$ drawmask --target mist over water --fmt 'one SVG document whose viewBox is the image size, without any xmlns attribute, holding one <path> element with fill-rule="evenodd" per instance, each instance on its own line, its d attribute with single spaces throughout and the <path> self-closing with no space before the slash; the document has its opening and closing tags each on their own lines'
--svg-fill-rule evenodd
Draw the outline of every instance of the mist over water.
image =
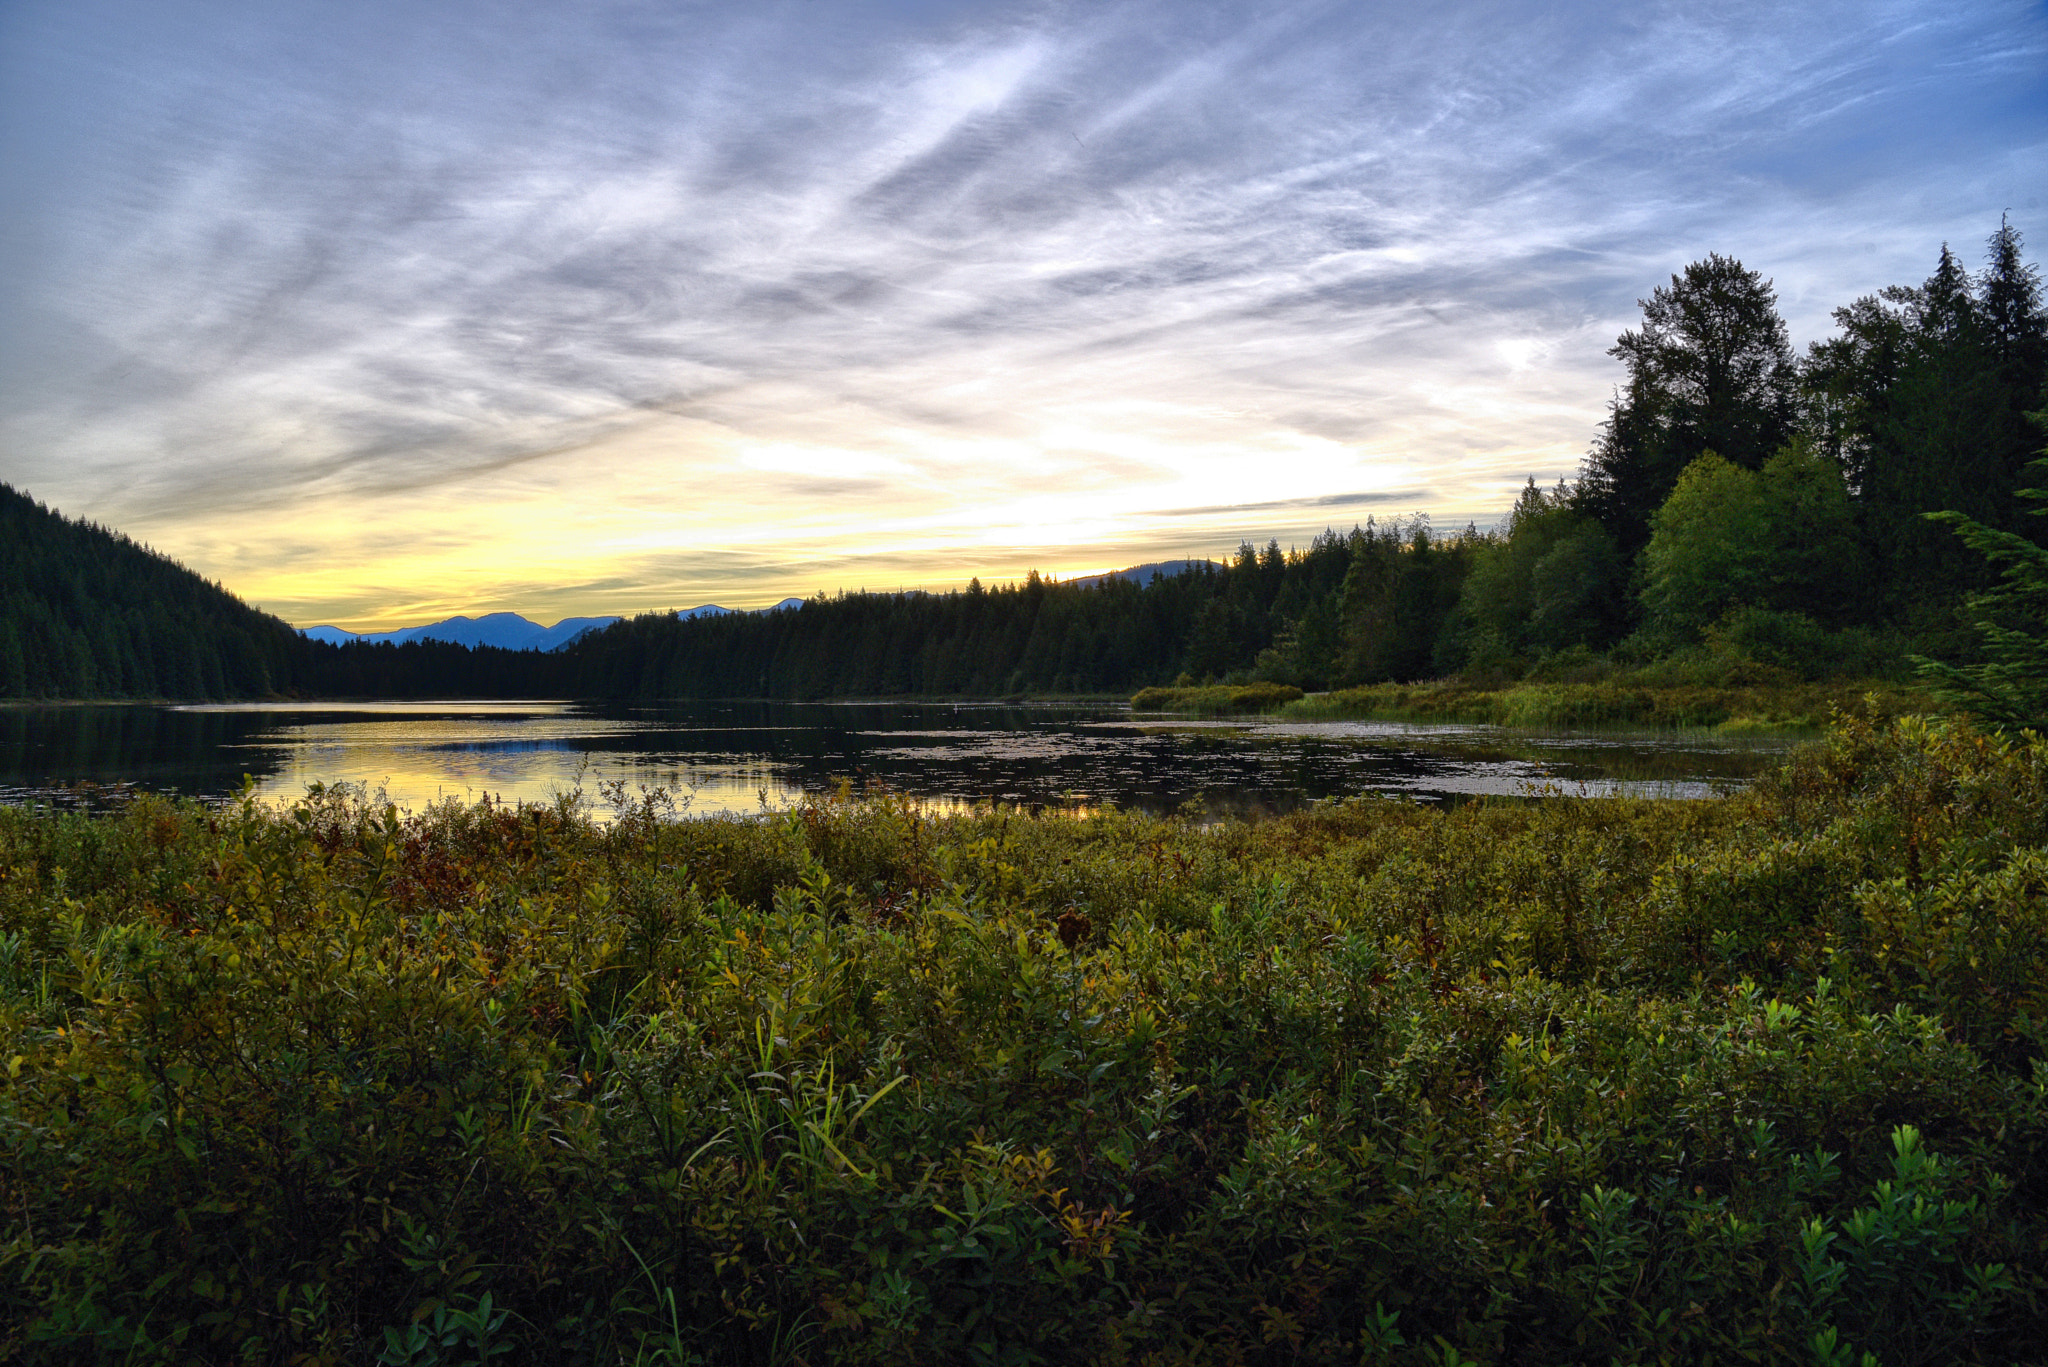
<svg viewBox="0 0 2048 1367">
<path fill-rule="evenodd" d="M 580 791 L 603 817 L 605 785 L 669 789 L 690 814 L 751 813 L 788 806 L 810 792 L 889 791 L 942 807 L 992 802 L 1082 810 L 1104 806 L 1167 812 L 1198 798 L 1214 813 L 1278 812 L 1320 799 L 1375 794 L 1435 801 L 1554 792 L 1705 798 L 1735 789 L 1780 760 L 1792 742 L 1665 734 L 1516 733 L 1491 727 L 1362 722 L 1198 721 L 1138 715 L 1111 705 L 686 703 L 636 706 L 506 701 L 19 708 L 0 710 L 0 801 L 79 801 L 78 785 L 123 785 L 217 799 L 238 792 L 246 774 L 264 800 L 290 801 L 314 784 L 350 783 L 413 811 L 445 799 L 550 802 Z"/>
</svg>

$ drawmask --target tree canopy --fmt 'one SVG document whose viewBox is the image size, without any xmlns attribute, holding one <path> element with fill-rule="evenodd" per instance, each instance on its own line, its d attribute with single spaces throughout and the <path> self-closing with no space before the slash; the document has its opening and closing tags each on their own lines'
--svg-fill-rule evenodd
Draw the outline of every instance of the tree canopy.
<svg viewBox="0 0 2048 1367">
<path fill-rule="evenodd" d="M 1755 470 L 1794 432 L 1797 415 L 1797 368 L 1786 325 L 1778 314 L 1772 283 L 1734 258 L 1710 253 L 1641 300 L 1642 326 L 1625 331 L 1608 354 L 1623 362 L 1628 374 L 1581 476 L 1579 504 L 1605 524 L 1625 552 L 1632 554 L 1647 541 L 1649 517 L 1677 485 L 1679 473 L 1710 449 L 1738 467 Z"/>
</svg>

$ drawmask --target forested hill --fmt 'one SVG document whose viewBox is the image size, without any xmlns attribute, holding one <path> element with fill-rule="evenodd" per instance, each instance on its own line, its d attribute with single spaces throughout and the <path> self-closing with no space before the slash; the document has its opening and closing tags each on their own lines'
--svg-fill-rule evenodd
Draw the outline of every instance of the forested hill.
<svg viewBox="0 0 2048 1367">
<path fill-rule="evenodd" d="M 279 618 L 251 608 L 224 588 L 116 532 L 63 516 L 11 487 L 0 483 L 0 698 L 217 700 L 291 696 L 529 696 L 541 689 L 529 653 L 466 648 L 437 642 L 339 647 L 308 640 Z"/>
<path fill-rule="evenodd" d="M 209 698 L 262 696 L 290 688 L 299 662 L 299 639 L 288 623 L 250 608 L 222 587 L 115 532 L 61 516 L 21 492 L 0 483 L 0 696 Z"/>
<path fill-rule="evenodd" d="M 1243 547 L 1235 564 L 1194 568 L 1141 585 L 1117 576 L 1064 585 L 1031 574 L 1020 584 L 945 594 L 860 594 L 815 598 L 792 610 L 687 620 L 665 614 L 645 616 L 588 635 L 561 653 L 564 689 L 574 694 L 622 697 L 751 697 L 796 698 L 904 695 L 996 696 L 1021 693 L 1127 693 L 1187 673 L 1202 677 L 1249 669 L 1290 625 L 1337 649 L 1336 607 L 1365 593 L 1352 567 L 1385 558 L 1392 569 L 1430 576 L 1438 569 L 1434 558 L 1409 556 L 1394 536 L 1360 530 L 1349 539 L 1330 532 L 1301 552 Z"/>
</svg>

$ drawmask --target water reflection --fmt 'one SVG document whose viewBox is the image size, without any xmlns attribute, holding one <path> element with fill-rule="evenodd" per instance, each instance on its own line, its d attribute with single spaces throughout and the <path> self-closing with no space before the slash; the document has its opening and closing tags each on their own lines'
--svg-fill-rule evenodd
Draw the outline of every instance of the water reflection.
<svg viewBox="0 0 2048 1367">
<path fill-rule="evenodd" d="M 1199 796 L 1212 811 L 1279 811 L 1319 798 L 1380 792 L 1436 800 L 1527 793 L 1547 783 L 1571 792 L 1706 797 L 1742 784 L 1781 757 L 1788 743 L 1693 736 L 1507 733 L 1490 727 L 1372 723 L 1194 722 L 1140 718 L 1116 707 L 977 705 L 700 703 L 633 707 L 558 703 L 447 702 L 192 706 L 89 706 L 0 709 L 0 801 L 48 798 L 62 785 L 119 783 L 217 798 L 236 791 L 247 773 L 265 798 L 296 798 L 311 783 L 357 782 L 413 809 L 443 798 L 548 801 L 578 788 L 594 797 L 603 782 L 669 787 L 687 795 L 693 812 L 754 812 L 847 782 L 859 789 L 884 787 L 944 805 L 986 802 L 1171 809 Z"/>
</svg>

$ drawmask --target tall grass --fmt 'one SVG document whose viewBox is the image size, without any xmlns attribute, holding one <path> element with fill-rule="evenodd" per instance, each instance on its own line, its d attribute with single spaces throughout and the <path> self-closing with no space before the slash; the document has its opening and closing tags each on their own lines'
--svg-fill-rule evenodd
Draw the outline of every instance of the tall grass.
<svg viewBox="0 0 2048 1367">
<path fill-rule="evenodd" d="M 1382 801 L 1336 802 L 1256 824 L 992 811 L 936 816 L 895 798 L 819 800 L 773 818 L 670 821 L 653 793 L 601 826 L 576 807 L 441 806 L 411 817 L 322 789 L 284 812 L 142 799 L 107 817 L 0 810 L 0 1357 L 31 1362 L 1650 1362 L 2010 1362 L 2037 1352 L 2048 1125 L 2048 747 L 1921 721 L 1859 718 L 1741 797 L 1705 803 L 1565 799 L 1432 809 Z"/>
<path fill-rule="evenodd" d="M 1716 729 L 1735 734 L 1821 734 L 1837 712 L 1869 712 L 1890 718 L 1931 709 L 1934 701 L 1922 691 L 1883 681 L 1812 683 L 1785 682 L 1736 686 L 1635 681 L 1625 678 L 1616 682 L 1523 682 L 1494 686 L 1451 680 L 1405 685 L 1373 685 L 1308 696 L 1277 709 L 1280 716 L 1297 720 L 1368 719 L 1491 724 L 1519 728 L 1581 728 Z"/>
<path fill-rule="evenodd" d="M 1133 710 L 1191 713 L 1199 715 L 1221 715 L 1266 712 L 1303 698 L 1302 690 L 1292 685 L 1261 682 L 1242 685 L 1219 684 L 1186 686 L 1162 686 L 1145 688 L 1131 698 Z"/>
</svg>

